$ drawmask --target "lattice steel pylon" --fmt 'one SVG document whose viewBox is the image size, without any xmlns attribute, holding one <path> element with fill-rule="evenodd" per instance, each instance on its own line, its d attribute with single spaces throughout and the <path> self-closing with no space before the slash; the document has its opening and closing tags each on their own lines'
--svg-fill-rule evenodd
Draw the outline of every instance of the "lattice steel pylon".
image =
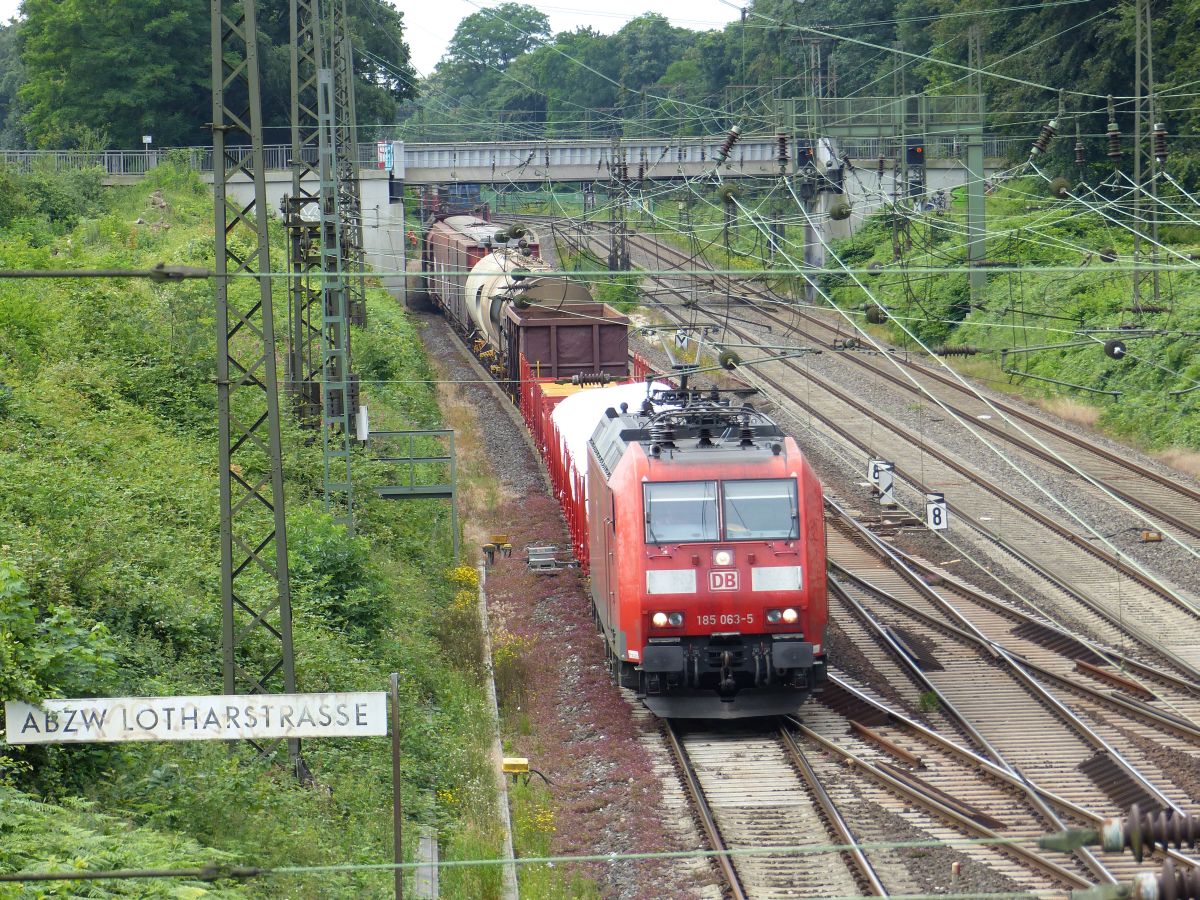
<svg viewBox="0 0 1200 900">
<path fill-rule="evenodd" d="M 1134 171 L 1134 196 L 1133 249 L 1134 266 L 1132 296 L 1133 312 L 1141 312 L 1143 281 L 1149 273 L 1154 307 L 1158 307 L 1160 299 L 1160 283 L 1157 269 L 1158 219 L 1157 185 L 1158 161 L 1152 145 L 1155 126 L 1155 101 L 1154 92 L 1152 14 L 1150 0 L 1136 0 L 1135 14 Z M 1136 267 L 1142 253 L 1142 228 L 1148 229 L 1151 242 L 1149 252 L 1152 270 L 1147 274 Z M 1151 202 L 1145 201 L 1147 192 Z"/>
<path fill-rule="evenodd" d="M 223 679 L 226 694 L 296 691 L 286 534 L 275 338 L 273 320 L 257 41 L 254 0 L 211 0 L 215 230 L 215 293 L 217 342 Z M 254 185 L 254 200 L 243 206 L 231 201 L 228 184 L 247 177 Z M 299 741 L 288 741 L 289 757 L 300 767 Z"/>
<path fill-rule="evenodd" d="M 342 253 L 345 260 L 344 272 L 348 294 L 347 316 L 351 324 L 362 327 L 366 320 L 364 227 L 360 187 L 353 50 L 346 0 L 330 0 L 332 8 L 332 21 L 331 65 L 333 70 L 334 127 L 336 132 L 335 156 L 339 203 L 342 225 Z"/>
<path fill-rule="evenodd" d="M 337 520 L 353 531 L 352 441 L 357 395 L 350 371 L 347 271 L 342 241 L 344 237 L 340 183 L 336 172 L 338 130 L 336 126 L 334 94 L 335 75 L 331 68 L 320 67 L 317 78 L 319 127 L 322 326 L 321 371 L 325 509 Z"/>
<path fill-rule="evenodd" d="M 320 248 L 317 72 L 322 52 L 320 6 L 318 0 L 290 0 L 289 7 L 291 46 L 291 153 L 292 187 L 282 206 L 288 237 L 289 307 L 289 344 L 287 356 L 287 391 L 293 411 L 303 423 L 318 424 L 321 411 L 320 375 L 321 371 Z"/>
</svg>

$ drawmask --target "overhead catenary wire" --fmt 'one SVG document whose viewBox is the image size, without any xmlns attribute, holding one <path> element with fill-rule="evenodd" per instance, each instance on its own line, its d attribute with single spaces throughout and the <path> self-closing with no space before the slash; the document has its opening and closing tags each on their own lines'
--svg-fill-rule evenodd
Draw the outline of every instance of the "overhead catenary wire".
<svg viewBox="0 0 1200 900">
<path fill-rule="evenodd" d="M 1022 838 L 991 837 L 987 838 L 952 838 L 905 841 L 875 841 L 844 844 L 840 843 L 728 848 L 717 850 L 698 849 L 671 851 L 534 856 L 507 858 L 440 859 L 435 863 L 416 862 L 346 863 L 282 866 L 232 866 L 217 864 L 183 868 L 157 868 L 89 871 L 84 869 L 37 872 L 0 872 L 0 883 L 28 883 L 58 881 L 153 879 L 184 879 L 205 881 L 242 880 L 270 877 L 290 877 L 359 872 L 413 871 L 434 864 L 440 869 L 473 868 L 509 865 L 529 866 L 597 862 L 608 863 L 728 857 L 821 855 L 860 850 L 886 850 L 932 848 L 1002 847 L 1022 843 Z M 996 893 L 892 895 L 894 900 L 952 900 L 956 895 L 963 900 L 975 898 L 1039 898 L 1050 894 L 1040 890 Z M 861 894 L 850 897 L 813 898 L 817 900 L 859 900 Z"/>
<path fill-rule="evenodd" d="M 915 388 L 1030 484 L 1033 488 L 1110 550 L 1116 558 L 1124 559 L 1152 583 L 1159 584 L 1158 580 L 1139 563 L 1111 542 L 1107 536 L 1077 513 L 1038 478 L 951 409 L 896 360 L 892 359 L 866 329 L 859 327 L 853 318 L 846 317 L 848 321 L 858 329 L 863 338 L 879 351 Z M 903 332 L 965 390 L 982 402 L 994 414 L 1032 443 L 1053 457 L 1062 465 L 1103 493 L 1115 504 L 1155 528 L 1162 528 L 1153 519 L 1112 492 L 1109 488 L 1031 433 L 961 375 L 940 356 L 936 354 L 910 328 L 898 323 Z M 843 268 L 868 299 L 882 308 L 887 309 L 853 271 Z M 1200 560 L 1200 552 L 1166 530 L 1166 535 L 1188 554 Z M 818 229 L 813 228 L 828 255 L 842 267 L 841 259 Z M 1200 609 L 1183 597 L 1178 597 L 1180 603 L 1199 616 Z M 793 194 L 796 201 L 803 210 L 803 202 Z M 842 311 L 831 299 L 834 310 Z"/>
</svg>

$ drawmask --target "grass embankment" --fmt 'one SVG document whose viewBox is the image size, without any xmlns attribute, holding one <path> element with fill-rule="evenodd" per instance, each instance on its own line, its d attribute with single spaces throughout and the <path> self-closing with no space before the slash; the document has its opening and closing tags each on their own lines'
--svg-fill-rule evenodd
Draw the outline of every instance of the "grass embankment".
<svg viewBox="0 0 1200 900">
<path fill-rule="evenodd" d="M 165 285 L 129 280 L 0 281 L 0 698 L 221 693 L 215 344 L 212 284 L 202 281 Z M 299 690 L 382 690 L 391 671 L 401 672 L 406 833 L 414 841 L 419 822 L 440 828 L 443 859 L 499 855 L 487 714 L 476 628 L 454 614 L 473 573 L 450 570 L 446 509 L 434 500 L 391 505 L 373 499 L 368 486 L 387 474 L 359 459 L 358 532 L 352 537 L 321 511 L 321 443 L 289 420 L 283 437 Z M 304 788 L 285 768 L 215 743 L 94 745 L 22 748 L 0 743 L 0 869 L 184 865 L 216 860 L 269 866 L 388 861 L 391 855 L 390 756 L 385 739 L 307 741 L 303 751 L 318 785 Z M 211 191 L 190 173 L 163 166 L 139 187 L 103 190 L 97 174 L 17 176 L 0 172 L 0 259 L 6 268 L 147 268 L 158 262 L 212 266 Z M 384 291 L 371 290 L 367 329 L 354 334 L 355 357 L 376 428 L 436 427 L 442 420 L 414 328 Z M 220 888 L 224 893 L 290 897 L 385 896 L 392 889 L 390 872 L 275 878 Z M 458 870 L 443 877 L 444 897 L 496 897 L 499 873 L 487 868 Z M 62 884 L 61 893 L 185 896 L 173 883 Z M 276 279 L 277 334 L 284 334 L 286 285 Z M 273 269 L 283 269 L 282 232 L 275 231 Z M 18 887 L 0 887 L 0 896 L 22 896 Z"/>
<path fill-rule="evenodd" d="M 897 317 L 884 333 L 900 346 L 915 346 L 905 329 L 930 347 L 974 347 L 979 354 L 950 359 L 962 372 L 1040 401 L 1051 410 L 1136 443 L 1185 468 L 1200 461 L 1193 451 L 1200 450 L 1200 391 L 1172 395 L 1200 383 L 1200 307 L 1200 271 L 1185 270 L 1160 274 L 1160 306 L 1153 307 L 1150 277 L 1143 278 L 1141 311 L 1132 305 L 1132 234 L 1118 224 L 1073 202 L 1052 199 L 1042 182 L 1028 179 L 1002 186 L 987 202 L 987 260 L 1032 271 L 990 272 L 986 289 L 973 299 L 966 274 L 859 276 L 873 295 Z M 963 200 L 957 198 L 946 216 L 923 214 L 893 221 L 889 213 L 872 217 L 856 235 L 835 245 L 837 255 L 850 267 L 892 266 L 894 240 L 907 267 L 958 267 L 965 261 Z M 839 306 L 860 313 L 868 296 L 845 275 L 829 274 L 824 285 Z M 1176 224 L 1162 227 L 1160 240 L 1183 256 L 1193 255 L 1200 243 L 1200 227 Z M 1122 360 L 1106 356 L 1102 344 L 1110 338 L 1123 338 L 1129 352 Z M 1022 352 L 1025 348 L 1087 340 L 1083 345 Z M 1022 373 L 1078 385 L 1067 387 L 1022 377 Z M 1037 272 L 1038 267 L 1078 267 L 1076 271 Z M 1159 250 L 1161 258 L 1177 264 L 1179 259 Z M 1172 204 L 1188 206 L 1188 201 L 1173 197 Z M 1002 370 L 1001 350 L 1010 349 Z M 1121 392 L 1115 398 L 1092 391 Z"/>
</svg>

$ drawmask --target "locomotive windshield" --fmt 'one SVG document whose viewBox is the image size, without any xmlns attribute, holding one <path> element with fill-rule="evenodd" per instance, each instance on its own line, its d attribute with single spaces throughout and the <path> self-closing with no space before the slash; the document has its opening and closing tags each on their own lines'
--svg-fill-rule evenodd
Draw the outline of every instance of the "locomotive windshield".
<svg viewBox="0 0 1200 900">
<path fill-rule="evenodd" d="M 713 481 L 646 483 L 644 494 L 647 543 L 668 543 L 718 540 L 717 483 Z"/>
<path fill-rule="evenodd" d="M 797 539 L 799 526 L 798 519 L 796 484 L 795 479 L 771 479 L 773 480 L 723 481 L 725 540 Z"/>
</svg>

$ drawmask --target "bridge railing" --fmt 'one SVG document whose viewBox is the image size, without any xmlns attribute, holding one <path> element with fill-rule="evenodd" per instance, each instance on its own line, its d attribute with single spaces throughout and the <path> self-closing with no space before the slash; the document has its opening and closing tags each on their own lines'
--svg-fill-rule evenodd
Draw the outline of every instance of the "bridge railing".
<svg viewBox="0 0 1200 900">
<path fill-rule="evenodd" d="M 115 150 L 93 151 L 61 150 L 0 150 L 0 163 L 24 172 L 43 167 L 58 171 L 98 168 L 110 176 L 141 176 L 170 158 L 182 160 L 194 170 L 204 172 L 213 172 L 212 147 L 186 147 L 143 150 Z M 265 161 L 267 169 L 286 169 L 290 167 L 291 145 L 278 144 L 264 146 Z M 376 163 L 376 143 L 361 143 L 357 146 L 359 166 L 374 167 Z M 236 146 L 226 149 L 235 158 L 249 152 L 249 148 Z M 316 162 L 316 152 L 312 150 L 312 161 Z"/>
<path fill-rule="evenodd" d="M 405 157 L 407 166 L 455 169 L 470 166 L 496 167 L 500 171 L 541 166 L 547 159 L 552 166 L 590 164 L 608 159 L 610 144 L 606 141 L 557 139 L 553 141 L 521 141 L 492 144 L 484 142 L 453 142 L 405 145 Z M 98 168 L 109 176 L 142 176 L 169 158 L 180 159 L 196 171 L 213 172 L 212 148 L 204 147 L 135 150 L 78 151 L 74 150 L 32 151 L 0 150 L 0 164 L 26 171 L 45 166 L 55 171 Z M 663 139 L 626 139 L 622 142 L 631 169 L 643 161 L 649 166 L 713 159 L 721 140 L 710 138 Z M 893 159 L 899 151 L 895 139 L 852 138 L 840 140 L 838 150 L 857 160 Z M 965 139 L 943 135 L 926 137 L 927 159 L 953 159 L 965 154 Z M 1030 142 L 1026 137 L 984 136 L 984 152 L 987 157 L 1006 157 L 1020 154 Z M 735 151 L 734 158 L 757 161 L 774 159 L 774 137 L 764 140 L 748 136 Z M 277 144 L 264 147 L 267 169 L 284 170 L 290 167 L 291 145 Z M 376 167 L 376 143 L 358 143 L 357 156 L 360 168 Z M 234 146 L 226 151 L 234 155 L 248 152 L 247 148 Z"/>
</svg>

